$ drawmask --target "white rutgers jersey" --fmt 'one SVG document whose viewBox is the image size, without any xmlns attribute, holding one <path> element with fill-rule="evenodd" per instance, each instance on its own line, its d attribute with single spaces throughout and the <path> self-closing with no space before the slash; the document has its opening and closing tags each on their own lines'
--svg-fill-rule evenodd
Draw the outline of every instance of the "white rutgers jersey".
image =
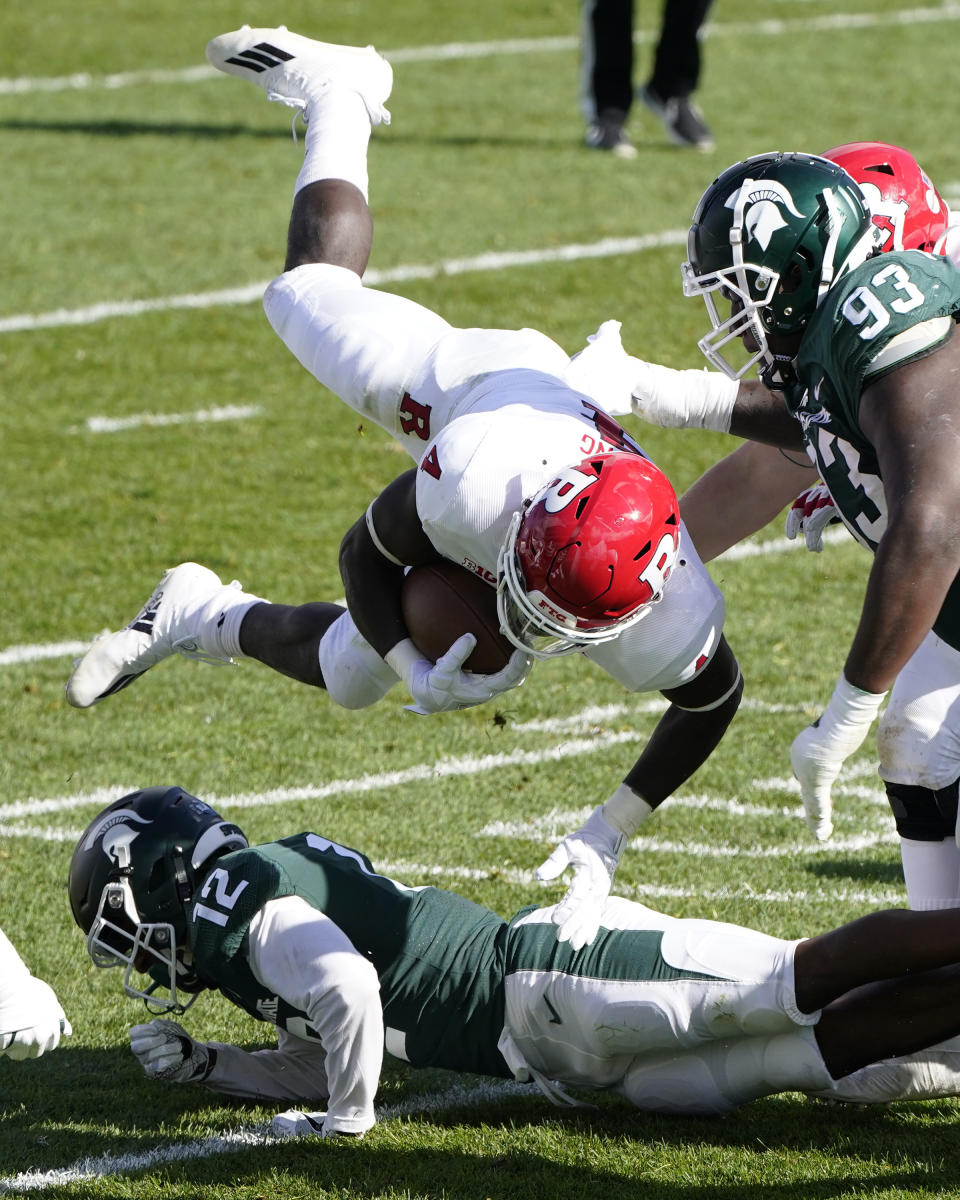
<svg viewBox="0 0 960 1200">
<path fill-rule="evenodd" d="M 457 418 L 445 427 L 423 457 L 417 477 L 417 506 L 424 528 L 439 553 L 495 584 L 498 555 L 513 514 L 563 469 L 593 454 L 624 448 L 603 438 L 594 421 L 597 410 L 580 396 L 566 389 L 486 412 L 476 412 Z M 686 684 L 711 659 L 720 639 L 724 615 L 723 598 L 694 549 L 691 539 L 682 532 L 679 560 L 669 578 L 660 601 L 650 605 L 645 616 L 616 639 L 583 652 L 630 691 L 658 691 Z"/>
<path fill-rule="evenodd" d="M 391 434 L 422 467 L 418 475 L 418 505 L 425 529 L 439 552 L 495 584 L 499 551 L 513 513 L 562 469 L 591 455 L 623 447 L 615 422 L 591 400 L 611 391 L 623 354 L 616 322 L 608 322 L 574 362 L 551 338 L 534 330 L 457 329 L 431 311 L 403 297 L 365 287 L 353 271 L 325 264 L 307 264 L 280 276 L 267 288 L 263 306 L 273 327 L 304 367 L 353 409 Z M 723 625 L 723 600 L 687 537 L 682 538 L 681 555 L 659 603 L 615 641 L 591 648 L 586 654 L 631 692 L 670 689 L 689 681 L 711 659 Z"/>
<path fill-rule="evenodd" d="M 274 279 L 264 296 L 264 308 L 272 326 L 302 365 L 353 409 L 391 434 L 417 462 L 441 429 L 456 416 L 480 408 L 497 407 L 527 393 L 531 387 L 570 391 L 562 378 L 571 361 L 560 346 L 536 330 L 458 329 L 430 310 L 403 297 L 365 287 L 357 275 L 343 267 L 309 263 Z"/>
</svg>

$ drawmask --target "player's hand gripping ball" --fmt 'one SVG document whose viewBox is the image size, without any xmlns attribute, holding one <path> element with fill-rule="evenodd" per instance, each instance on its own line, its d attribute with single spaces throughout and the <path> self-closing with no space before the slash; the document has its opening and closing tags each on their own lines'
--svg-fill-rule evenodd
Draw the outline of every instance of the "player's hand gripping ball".
<svg viewBox="0 0 960 1200">
<path fill-rule="evenodd" d="M 451 562 L 439 562 L 410 569 L 403 582 L 401 600 L 404 621 L 412 640 L 425 657 L 436 662 L 462 634 L 471 632 L 476 638 L 476 646 L 464 665 L 465 670 L 492 675 L 505 667 L 514 649 L 500 631 L 495 589 L 470 571 Z"/>
</svg>

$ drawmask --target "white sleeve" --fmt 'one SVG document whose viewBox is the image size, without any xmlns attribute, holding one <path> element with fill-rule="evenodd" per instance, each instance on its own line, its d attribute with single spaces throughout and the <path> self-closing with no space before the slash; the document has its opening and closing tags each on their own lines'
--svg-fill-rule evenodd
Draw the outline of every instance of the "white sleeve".
<svg viewBox="0 0 960 1200">
<path fill-rule="evenodd" d="M 32 998 L 29 985 L 31 974 L 14 946 L 0 928 L 0 1034 L 19 1029 L 33 1023 L 31 1013 Z"/>
<path fill-rule="evenodd" d="M 4 988 L 8 984 L 13 985 L 30 974 L 29 970 L 24 963 L 16 949 L 0 928 L 0 979 Z"/>
<path fill-rule="evenodd" d="M 325 1130 L 361 1134 L 374 1125 L 374 1101 L 382 1064 L 384 1032 L 378 977 L 372 964 L 354 948 L 348 937 L 332 920 L 299 897 L 290 896 L 267 902 L 249 925 L 249 965 L 258 982 L 306 1014 L 326 1056 L 326 1073 L 329 1095 Z"/>
<path fill-rule="evenodd" d="M 281 1029 L 278 1033 L 277 1048 L 248 1051 L 236 1046 L 213 1042 L 205 1044 L 216 1053 L 215 1064 L 201 1085 L 216 1092 L 258 1099 L 298 1103 L 308 1101 L 318 1106 L 325 1103 L 329 1094 L 325 1065 L 325 1052 L 319 1043 L 296 1037 Z"/>
</svg>

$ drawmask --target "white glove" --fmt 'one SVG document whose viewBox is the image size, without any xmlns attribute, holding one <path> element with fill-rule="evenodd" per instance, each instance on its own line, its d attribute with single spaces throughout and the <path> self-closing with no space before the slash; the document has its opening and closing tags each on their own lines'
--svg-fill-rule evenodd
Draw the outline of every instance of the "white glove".
<svg viewBox="0 0 960 1200">
<path fill-rule="evenodd" d="M 632 390 L 641 361 L 627 354 L 622 345 L 620 334 L 621 322 L 614 320 L 603 322 L 595 334 L 588 335 L 586 347 L 571 358 L 564 377 L 570 387 L 586 395 L 611 415 L 629 414 L 632 410 Z"/>
<path fill-rule="evenodd" d="M 613 877 L 626 841 L 625 836 L 608 823 L 602 815 L 602 806 L 597 806 L 582 827 L 564 838 L 535 873 L 538 880 L 544 882 L 556 879 L 569 867 L 573 867 L 573 879 L 563 900 L 555 906 L 552 919 L 557 928 L 558 940 L 570 943 L 572 949 L 578 950 L 592 942 L 598 933 L 603 907 L 609 895 Z"/>
<path fill-rule="evenodd" d="M 15 993 L 0 1011 L 0 1054 L 14 1060 L 36 1058 L 57 1048 L 62 1036 L 70 1036 L 72 1028 L 52 988 L 44 981 L 28 973 L 17 984 Z M 18 1027 L 8 1028 L 14 1021 Z"/>
<path fill-rule="evenodd" d="M 303 1136 L 318 1136 L 322 1138 L 330 1138 L 340 1136 L 363 1138 L 363 1133 L 347 1133 L 333 1129 L 328 1130 L 325 1124 L 326 1112 L 307 1113 L 297 1110 L 288 1110 L 272 1118 L 270 1129 L 271 1133 L 278 1138 L 291 1138 Z"/>
<path fill-rule="evenodd" d="M 822 533 L 827 526 L 840 520 L 828 489 L 821 481 L 801 493 L 793 502 L 787 514 L 785 524 L 785 534 L 788 539 L 795 539 L 802 531 L 807 550 L 820 553 L 823 548 Z"/>
<path fill-rule="evenodd" d="M 206 1074 L 209 1064 L 209 1051 L 205 1045 L 192 1039 L 185 1029 L 176 1022 L 165 1019 L 156 1019 L 147 1023 L 133 1026 L 129 1031 L 131 1049 L 140 1062 L 148 1077 L 176 1083 L 185 1083 L 201 1079 Z"/>
<path fill-rule="evenodd" d="M 414 702 L 413 710 L 424 715 L 470 707 L 484 703 L 498 695 L 522 684 L 530 670 L 532 659 L 518 650 L 513 653 L 506 666 L 495 674 L 482 674 L 461 670 L 477 643 L 474 634 L 462 634 L 436 663 L 421 657 L 411 640 L 402 641 L 387 654 L 386 661 L 403 679 Z"/>
<path fill-rule="evenodd" d="M 796 737 L 791 748 L 791 766 L 800 784 L 806 822 L 819 841 L 827 841 L 833 832 L 831 788 L 845 760 L 861 746 L 886 694 L 867 693 L 853 686 L 841 675 L 830 701 L 820 718 Z"/>
<path fill-rule="evenodd" d="M 728 433 L 740 383 L 718 372 L 691 369 L 677 370 L 633 358 L 635 374 L 632 390 L 632 405 L 634 413 L 651 424 L 669 428 L 703 428 Z"/>
</svg>

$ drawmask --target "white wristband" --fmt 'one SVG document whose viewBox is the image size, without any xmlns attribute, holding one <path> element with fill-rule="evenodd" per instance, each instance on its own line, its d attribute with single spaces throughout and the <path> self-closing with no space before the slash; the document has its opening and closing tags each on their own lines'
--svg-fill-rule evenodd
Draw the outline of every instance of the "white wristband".
<svg viewBox="0 0 960 1200">
<path fill-rule="evenodd" d="M 825 713 L 830 713 L 832 719 L 839 723 L 850 723 L 869 726 L 877 715 L 888 692 L 875 693 L 867 692 L 849 683 L 844 674 L 841 674 Z"/>
<path fill-rule="evenodd" d="M 411 639 L 407 638 L 399 642 L 384 656 L 384 660 L 401 679 L 409 686 L 413 667 L 416 662 L 424 660 L 424 656 L 419 650 Z"/>
<path fill-rule="evenodd" d="M 601 807 L 601 814 L 610 826 L 626 836 L 631 836 L 639 826 L 645 822 L 654 810 L 644 799 L 636 794 L 627 784 L 622 783 L 615 792 Z"/>
</svg>

